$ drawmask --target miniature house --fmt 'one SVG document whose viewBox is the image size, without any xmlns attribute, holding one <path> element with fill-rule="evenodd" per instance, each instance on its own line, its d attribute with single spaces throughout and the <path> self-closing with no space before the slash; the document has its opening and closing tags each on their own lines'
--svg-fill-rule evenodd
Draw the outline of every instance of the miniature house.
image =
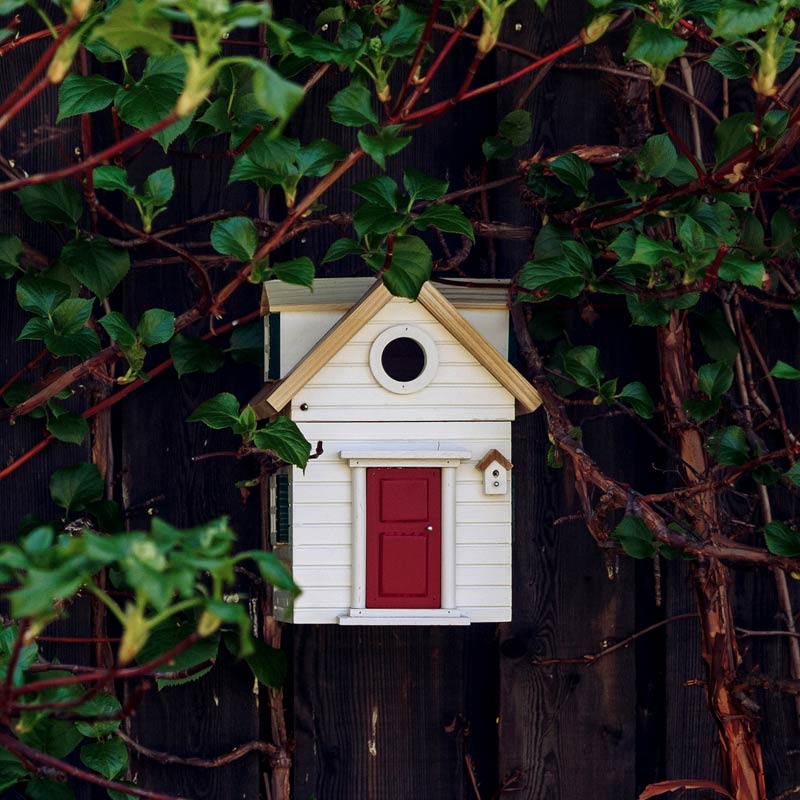
<svg viewBox="0 0 800 800">
<path fill-rule="evenodd" d="M 261 418 L 287 413 L 313 445 L 321 441 L 322 452 L 304 471 L 289 466 L 271 478 L 272 537 L 276 553 L 290 566 L 302 593 L 291 606 L 281 592 L 276 592 L 276 617 L 296 623 L 459 625 L 510 620 L 512 568 L 511 423 L 516 414 L 533 412 L 541 402 L 534 388 L 507 360 L 509 330 L 506 290 L 495 281 L 471 282 L 469 286 L 425 284 L 416 302 L 392 296 L 382 283 L 369 279 L 316 279 L 313 291 L 277 282 L 267 284 L 267 384 L 251 403 Z"/>
</svg>

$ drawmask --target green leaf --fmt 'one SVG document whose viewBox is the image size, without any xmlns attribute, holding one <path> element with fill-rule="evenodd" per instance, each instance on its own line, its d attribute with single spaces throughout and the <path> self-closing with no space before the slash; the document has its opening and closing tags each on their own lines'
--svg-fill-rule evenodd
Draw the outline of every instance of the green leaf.
<svg viewBox="0 0 800 800">
<path fill-rule="evenodd" d="M 218 221 L 213 224 L 211 235 L 211 243 L 215 250 L 222 254 L 231 255 L 241 261 L 246 262 L 250 261 L 258 248 L 258 232 L 252 220 L 246 217 L 233 217 L 228 219 Z"/>
<path fill-rule="evenodd" d="M 246 554 L 255 561 L 263 579 L 276 588 L 291 592 L 294 595 L 298 595 L 300 591 L 293 579 L 287 568 L 274 553 L 263 551 L 250 551 Z"/>
<path fill-rule="evenodd" d="M 75 226 L 82 215 L 82 204 L 80 195 L 73 185 L 64 180 L 58 180 L 47 183 L 23 187 L 16 194 L 25 213 L 35 221 L 48 222 L 70 226 Z"/>
<path fill-rule="evenodd" d="M 45 346 L 54 355 L 63 357 L 73 355 L 85 359 L 97 353 L 100 348 L 100 342 L 96 333 L 88 328 L 83 328 L 76 333 L 64 334 L 50 333 L 44 337 Z"/>
<path fill-rule="evenodd" d="M 122 708 L 120 703 L 116 697 L 109 693 L 102 693 L 93 696 L 74 710 L 77 715 L 88 717 L 112 717 L 120 712 Z M 76 721 L 76 726 L 79 732 L 86 737 L 93 738 L 110 735 L 120 727 L 120 719 L 100 719 L 90 721 L 86 720 Z"/>
<path fill-rule="evenodd" d="M 768 24 L 776 14 L 778 3 L 773 1 L 756 6 L 749 2 L 743 2 L 743 0 L 723 0 L 711 35 L 731 40 L 739 39 L 759 30 Z"/>
<path fill-rule="evenodd" d="M 309 144 L 300 149 L 297 156 L 297 163 L 299 176 L 322 177 L 329 173 L 335 163 L 344 159 L 347 155 L 339 146 L 323 138 Z"/>
<path fill-rule="evenodd" d="M 698 386 L 700 390 L 711 399 L 718 399 L 726 392 L 730 389 L 733 381 L 733 371 L 729 364 L 722 362 L 716 362 L 712 364 L 703 365 L 698 371 Z"/>
<path fill-rule="evenodd" d="M 45 278 L 40 277 L 35 273 L 28 273 L 16 283 L 16 295 L 17 301 L 21 308 L 42 317 L 48 317 L 56 307 L 69 297 L 69 289 L 65 284 Z"/>
<path fill-rule="evenodd" d="M 359 127 L 369 124 L 378 125 L 378 118 L 372 106 L 372 97 L 370 91 L 362 85 L 357 83 L 352 83 L 337 93 L 331 100 L 328 105 L 333 121 L 343 125 L 353 127 Z"/>
<path fill-rule="evenodd" d="M 761 261 L 752 261 L 747 257 L 727 253 L 720 263 L 718 272 L 720 279 L 728 281 L 738 281 L 744 285 L 762 288 L 765 276 L 764 265 Z"/>
<path fill-rule="evenodd" d="M 59 782 L 40 778 L 35 778 L 26 783 L 25 796 L 28 800 L 75 800 L 75 794 L 69 784 Z"/>
<path fill-rule="evenodd" d="M 412 203 L 422 200 L 436 200 L 443 196 L 447 191 L 449 184 L 446 180 L 441 180 L 427 176 L 423 173 L 413 168 L 406 168 L 403 174 L 403 184 L 405 189 L 409 196 Z"/>
<path fill-rule="evenodd" d="M 442 204 L 428 206 L 414 221 L 414 226 L 421 231 L 431 226 L 445 232 L 459 234 L 468 237 L 471 241 L 475 242 L 475 233 L 469 220 L 464 214 L 460 207 L 448 204 Z"/>
<path fill-rule="evenodd" d="M 631 407 L 637 415 L 645 419 L 649 419 L 653 417 L 655 406 L 653 401 L 646 387 L 639 381 L 627 384 L 617 396 L 617 397 Z"/>
<path fill-rule="evenodd" d="M 79 332 L 87 323 L 91 315 L 94 299 L 70 298 L 61 303 L 53 310 L 51 318 L 56 332 L 60 334 L 74 334 Z"/>
<path fill-rule="evenodd" d="M 390 209 L 370 203 L 363 203 L 356 210 L 353 216 L 353 226 L 358 236 L 363 237 L 374 233 L 382 236 L 390 232 L 395 231 L 407 220 L 406 216 Z"/>
<path fill-rule="evenodd" d="M 150 57 L 141 80 L 128 87 L 120 88 L 115 97 L 115 105 L 120 118 L 133 127 L 139 130 L 144 129 L 164 118 L 172 111 L 183 88 L 186 66 L 183 56 Z M 153 136 L 166 152 L 170 144 L 180 135 L 186 131 L 191 123 L 191 114 L 186 116 Z"/>
<path fill-rule="evenodd" d="M 84 76 L 76 73 L 69 73 L 59 87 L 58 96 L 58 105 L 59 109 L 56 122 L 78 114 L 96 112 L 105 108 L 111 104 L 120 86 L 107 78 L 96 74 Z"/>
<path fill-rule="evenodd" d="M 67 244 L 62 251 L 60 260 L 68 269 L 71 274 L 97 296 L 99 300 L 104 300 L 122 280 L 130 269 L 130 257 L 128 251 L 114 246 L 106 239 L 102 237 L 91 239 L 77 238 Z"/>
<path fill-rule="evenodd" d="M 266 686 L 273 688 L 280 688 L 284 684 L 288 670 L 288 662 L 284 651 L 267 645 L 260 640 L 252 639 L 253 652 L 245 658 L 246 662 L 259 682 Z"/>
<path fill-rule="evenodd" d="M 399 200 L 397 183 L 386 175 L 375 176 L 350 186 L 350 190 L 369 203 L 386 209 L 397 210 Z"/>
<path fill-rule="evenodd" d="M 158 207 L 162 207 L 167 205 L 173 196 L 175 185 L 173 171 L 171 167 L 165 167 L 150 174 L 146 179 L 143 185 L 144 198 L 153 206 Z"/>
<path fill-rule="evenodd" d="M 531 137 L 532 133 L 532 120 L 530 112 L 520 109 L 518 109 L 506 115 L 499 123 L 498 132 L 500 136 L 508 140 L 512 146 L 517 147 L 521 146 L 527 143 Z"/>
<path fill-rule="evenodd" d="M 0 792 L 4 792 L 12 787 L 16 784 L 28 778 L 30 774 L 23 766 L 21 762 L 7 750 L 3 749 L 0 752 Z"/>
<path fill-rule="evenodd" d="M 97 467 L 93 464 L 83 463 L 72 466 L 62 468 L 53 473 L 49 483 L 50 493 L 54 502 L 68 511 L 81 511 L 88 504 L 101 499 L 104 492 L 104 481 Z"/>
<path fill-rule="evenodd" d="M 219 369 L 225 360 L 222 353 L 202 340 L 179 334 L 172 339 L 170 346 L 170 354 L 179 377 L 195 372 L 212 373 Z"/>
<path fill-rule="evenodd" d="M 625 516 L 612 533 L 612 538 L 620 543 L 626 554 L 637 559 L 643 559 L 652 558 L 656 553 L 652 534 L 642 518 L 633 516 Z"/>
<path fill-rule="evenodd" d="M 710 438 L 708 447 L 711 454 L 719 464 L 733 466 L 745 464 L 751 458 L 745 432 L 741 427 L 732 426 L 718 431 Z"/>
<path fill-rule="evenodd" d="M 425 23 L 425 17 L 413 11 L 403 4 L 399 9 L 399 16 L 392 26 L 381 35 L 383 46 L 382 50 L 387 55 L 394 58 L 400 58 L 412 55 L 418 47 Z"/>
<path fill-rule="evenodd" d="M 135 190 L 130 184 L 128 180 L 127 172 L 120 167 L 108 165 L 95 168 L 92 173 L 93 177 L 93 184 L 94 188 L 108 191 L 121 191 L 129 197 L 135 195 Z"/>
<path fill-rule="evenodd" d="M 214 429 L 222 429 L 232 427 L 239 421 L 239 401 L 232 393 L 223 392 L 204 402 L 194 410 L 187 420 L 189 422 L 201 422 Z"/>
<path fill-rule="evenodd" d="M 770 371 L 770 375 L 779 379 L 792 380 L 800 380 L 800 370 L 779 359 Z"/>
<path fill-rule="evenodd" d="M 295 465 L 305 470 L 311 450 L 311 446 L 295 423 L 286 417 L 278 417 L 266 427 L 256 431 L 254 438 L 255 445 L 259 450 L 273 452 L 278 458 L 287 463 Z"/>
<path fill-rule="evenodd" d="M 76 444 L 81 444 L 88 434 L 88 423 L 82 416 L 69 412 L 65 412 L 57 416 L 53 416 L 48 420 L 47 429 L 54 437 L 61 441 Z"/>
<path fill-rule="evenodd" d="M 482 153 L 487 161 L 496 160 L 501 160 L 511 158 L 513 154 L 513 147 L 509 141 L 505 138 L 500 136 L 490 136 L 485 139 L 482 145 Z"/>
<path fill-rule="evenodd" d="M 152 630 L 146 642 L 136 655 L 137 664 L 145 664 L 172 649 L 185 640 L 195 629 L 195 624 L 173 616 Z M 182 651 L 170 660 L 168 668 L 163 668 L 163 671 L 176 672 L 184 672 L 198 666 L 204 662 L 216 660 L 219 644 L 219 633 L 204 638 Z M 212 667 L 213 663 L 184 677 L 176 678 L 157 678 L 157 685 L 160 690 L 166 687 L 179 685 L 194 681 L 208 673 Z"/>
<path fill-rule="evenodd" d="M 564 355 L 564 369 L 581 387 L 594 388 L 599 385 L 603 377 L 603 373 L 600 366 L 600 352 L 595 346 L 578 346 L 569 349 Z"/>
<path fill-rule="evenodd" d="M 796 486 L 800 486 L 800 462 L 795 462 L 785 474 L 786 477 Z"/>
<path fill-rule="evenodd" d="M 735 155 L 753 143 L 754 135 L 752 128 L 754 123 L 754 116 L 750 111 L 734 114 L 720 122 L 716 127 L 713 134 L 716 168 L 729 160 Z"/>
<path fill-rule="evenodd" d="M 149 53 L 156 54 L 169 52 L 178 46 L 171 39 L 171 25 L 167 17 L 158 13 L 159 0 L 123 0 L 110 9 L 102 24 L 95 27 L 89 41 L 95 42 L 99 39 L 121 52 L 142 48 Z"/>
<path fill-rule="evenodd" d="M 745 55 L 741 52 L 733 45 L 720 45 L 714 50 L 706 62 L 724 76 L 733 79 L 743 78 L 749 76 L 751 70 L 747 62 Z"/>
<path fill-rule="evenodd" d="M 593 170 L 585 161 L 573 153 L 565 153 L 547 164 L 555 176 L 563 183 L 573 189 L 576 195 L 581 198 L 588 196 L 588 185 L 593 175 Z"/>
<path fill-rule="evenodd" d="M 165 343 L 174 335 L 175 313 L 153 307 L 144 312 L 137 326 L 137 332 L 143 344 L 149 346 Z"/>
<path fill-rule="evenodd" d="M 765 526 L 764 531 L 767 548 L 770 552 L 776 555 L 791 558 L 796 558 L 800 556 L 800 532 L 779 521 L 773 521 Z"/>
<path fill-rule="evenodd" d="M 119 312 L 110 312 L 100 319 L 99 323 L 106 331 L 112 340 L 116 341 L 119 346 L 124 349 L 133 346 L 136 341 L 136 334 L 123 315 Z"/>
<path fill-rule="evenodd" d="M 271 270 L 275 277 L 284 282 L 291 284 L 303 286 L 310 288 L 313 286 L 315 271 L 314 263 L 307 257 L 304 256 L 287 261 L 271 265 Z"/>
<path fill-rule="evenodd" d="M 634 29 L 625 54 L 626 59 L 639 61 L 651 68 L 655 85 L 663 84 L 666 68 L 670 62 L 682 55 L 686 48 L 687 42 L 670 31 L 646 20 L 637 19 L 634 24 Z"/>
<path fill-rule="evenodd" d="M 244 364 L 244 363 L 253 364 L 263 367 L 264 355 L 264 324 L 260 319 L 250 324 L 236 327 L 231 334 L 229 351 L 234 362 Z"/>
<path fill-rule="evenodd" d="M 117 737 L 113 736 L 105 740 L 84 745 L 80 751 L 80 757 L 83 764 L 108 779 L 113 779 L 126 770 L 128 763 L 128 754 L 127 749 L 123 741 Z"/>
<path fill-rule="evenodd" d="M 283 121 L 287 120 L 294 112 L 301 102 L 304 96 L 303 87 L 288 80 L 264 61 L 257 59 L 251 59 L 247 62 L 253 67 L 253 93 L 258 106 L 269 115 Z"/>
<path fill-rule="evenodd" d="M 667 133 L 650 137 L 646 140 L 637 156 L 637 163 L 642 173 L 649 177 L 664 177 L 676 166 L 678 159 L 677 152 Z"/>
<path fill-rule="evenodd" d="M 4 278 L 8 278 L 14 275 L 19 268 L 20 263 L 24 250 L 21 240 L 17 237 L 10 234 L 0 234 L 0 276 Z"/>
<path fill-rule="evenodd" d="M 336 241 L 332 244 L 323 258 L 321 263 L 326 263 L 338 260 L 351 255 L 359 256 L 363 254 L 364 250 L 362 246 L 357 242 L 351 239 L 343 238 Z"/>
<path fill-rule="evenodd" d="M 385 160 L 387 156 L 393 155 L 404 149 L 411 141 L 411 136 L 401 136 L 402 125 L 383 126 L 376 135 L 368 135 L 360 130 L 356 136 L 361 147 L 382 169 L 386 168 Z"/>
<path fill-rule="evenodd" d="M 430 250 L 422 240 L 414 236 L 398 236 L 394 241 L 392 261 L 389 270 L 383 274 L 384 283 L 391 293 L 396 296 L 416 299 L 423 284 L 430 278 L 432 267 L 432 255 Z"/>
<path fill-rule="evenodd" d="M 712 359 L 730 364 L 734 363 L 739 352 L 738 340 L 728 325 L 722 312 L 716 310 L 706 314 L 697 314 L 695 318 L 695 325 L 704 348 Z"/>
</svg>

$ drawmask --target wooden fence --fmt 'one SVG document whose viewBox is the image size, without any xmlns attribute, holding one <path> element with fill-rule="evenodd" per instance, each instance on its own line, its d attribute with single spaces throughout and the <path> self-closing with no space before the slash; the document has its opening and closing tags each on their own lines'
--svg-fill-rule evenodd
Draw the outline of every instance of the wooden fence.
<svg viewBox="0 0 800 800">
<path fill-rule="evenodd" d="M 290 627 L 283 634 L 291 665 L 286 691 L 288 720 L 294 742 L 293 788 L 295 800 L 618 800 L 634 798 L 649 781 L 670 778 L 718 778 L 718 742 L 704 699 L 692 592 L 684 565 L 668 564 L 661 573 L 659 607 L 652 564 L 603 555 L 579 523 L 552 524 L 576 509 L 569 474 L 546 468 L 547 437 L 542 413 L 519 419 L 514 428 L 514 622 L 453 628 L 390 628 Z M 131 527 L 144 527 L 153 513 L 182 526 L 230 514 L 243 547 L 259 546 L 261 518 L 257 493 L 243 501 L 233 481 L 252 476 L 246 465 L 218 459 L 193 463 L 191 457 L 226 444 L 225 436 L 183 422 L 199 402 L 224 389 L 246 401 L 260 386 L 259 368 L 228 365 L 214 375 L 160 376 L 98 420 L 93 445 L 108 465 L 109 492 L 122 504 Z M 249 672 L 223 657 L 211 673 L 194 683 L 148 696 L 132 724 L 132 735 L 148 747 L 182 756 L 214 757 L 252 739 L 269 738 L 267 696 L 255 693 Z M 534 114 L 534 147 L 551 154 L 580 143 L 615 144 L 628 133 L 616 107 L 612 79 L 587 66 L 613 54 L 604 47 L 579 52 L 534 87 L 524 106 Z M 393 174 L 409 164 L 461 186 L 482 170 L 480 143 L 530 84 L 464 103 L 390 163 Z M 254 800 L 265 793 L 259 756 L 255 752 L 230 765 L 214 770 L 166 766 L 144 756 L 134 759 L 132 773 L 142 785 L 194 798 Z M 256 211 L 256 193 L 244 184 L 226 185 L 230 162 L 174 156 L 178 195 L 166 223 L 220 209 Z M 0 485 L 5 536 L 25 512 L 54 517 L 46 482 L 56 468 L 90 458 L 90 450 L 56 443 Z M 554 0 L 545 18 L 523 0 L 511 12 L 503 39 L 533 52 L 548 52 L 574 35 L 585 20 L 584 3 Z M 792 704 L 763 696 L 763 738 L 771 797 L 800 783 L 797 721 Z M 41 167 L 69 160 L 79 137 L 78 124 L 66 125 L 68 136 L 51 138 L 32 127 L 54 117 L 54 96 L 45 92 L 3 142 L 3 155 Z M 111 298 L 114 307 L 134 316 L 151 304 L 181 310 L 193 301 L 181 268 L 137 263 L 122 295 Z M 623 309 L 608 308 L 598 322 L 609 370 L 622 377 L 654 370 L 644 357 L 652 348 L 648 329 L 631 334 Z M 649 444 L 623 423 L 588 430 L 589 447 L 621 476 L 640 477 L 655 459 Z M 774 589 L 764 575 L 744 574 L 737 585 L 737 612 L 744 627 L 774 626 Z M 24 324 L 9 283 L 2 283 L 0 377 L 4 379 L 32 357 L 35 344 L 7 347 Z M 325 104 L 339 83 L 336 75 L 315 89 L 291 124 L 302 140 L 342 135 L 329 124 Z M 484 275 L 494 257 L 498 276 L 512 275 L 527 256 L 529 242 L 498 240 L 492 252 L 483 239 L 466 265 L 471 274 Z M 19 233 L 44 253 L 51 252 L 50 232 L 22 217 L 14 200 L 3 195 L 3 228 Z M 598 653 L 637 631 L 677 615 L 683 615 L 591 665 L 540 665 L 541 660 Z M 40 439 L 40 425 L 24 420 L 2 433 L 0 456 L 4 464 Z M 748 665 L 762 664 L 773 674 L 788 674 L 786 652 L 778 640 L 760 640 L 747 648 Z M 15 86 L 42 50 L 34 44 L 4 59 L 0 73 L 0 95 Z M 517 188 L 490 195 L 489 217 L 531 224 Z M 294 241 L 289 254 L 319 259 L 334 236 L 329 232 Z M 92 629 L 89 609 L 78 604 L 60 630 L 84 635 Z M 483 68 L 503 74 L 526 63 L 520 55 L 498 51 Z M 251 286 L 228 308 L 231 319 L 258 307 L 259 289 Z M 157 147 L 147 147 L 132 163 L 136 174 L 167 163 Z M 462 47 L 448 68 L 449 81 L 459 81 L 471 55 Z M 336 186 L 324 199 L 334 209 L 353 204 L 346 186 Z M 706 102 L 714 102 L 719 85 L 703 73 L 698 88 Z M 58 649 L 61 660 L 91 659 L 89 646 Z M 788 331 L 774 348 L 778 357 L 796 350 L 796 334 Z M 372 173 L 372 165 L 363 162 L 347 184 Z M 676 103 L 668 112 L 685 124 L 683 107 Z M 94 130 L 98 145 L 110 138 L 109 130 Z M 303 6 L 313 15 L 314 3 L 284 3 L 284 8 Z"/>
</svg>

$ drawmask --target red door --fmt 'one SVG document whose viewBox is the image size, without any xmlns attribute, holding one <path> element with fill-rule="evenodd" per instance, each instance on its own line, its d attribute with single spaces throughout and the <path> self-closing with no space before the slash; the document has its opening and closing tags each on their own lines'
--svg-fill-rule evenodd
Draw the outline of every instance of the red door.
<svg viewBox="0 0 800 800">
<path fill-rule="evenodd" d="M 371 608 L 441 608 L 441 471 L 437 468 L 369 468 L 367 472 L 367 562 L 366 607 Z"/>
</svg>

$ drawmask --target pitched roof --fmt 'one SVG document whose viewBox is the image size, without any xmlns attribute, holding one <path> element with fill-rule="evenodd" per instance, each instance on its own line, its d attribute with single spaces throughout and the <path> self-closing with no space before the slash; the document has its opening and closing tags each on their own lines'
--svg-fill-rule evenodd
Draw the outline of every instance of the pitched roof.
<svg viewBox="0 0 800 800">
<path fill-rule="evenodd" d="M 366 323 L 394 297 L 381 281 L 376 281 L 368 290 L 293 369 L 279 382 L 265 385 L 250 402 L 260 419 L 280 412 L 291 400 Z M 425 282 L 416 300 L 444 327 L 451 333 L 492 376 L 516 398 L 519 414 L 533 412 L 542 402 L 534 388 L 456 309 L 430 282 Z"/>
</svg>

